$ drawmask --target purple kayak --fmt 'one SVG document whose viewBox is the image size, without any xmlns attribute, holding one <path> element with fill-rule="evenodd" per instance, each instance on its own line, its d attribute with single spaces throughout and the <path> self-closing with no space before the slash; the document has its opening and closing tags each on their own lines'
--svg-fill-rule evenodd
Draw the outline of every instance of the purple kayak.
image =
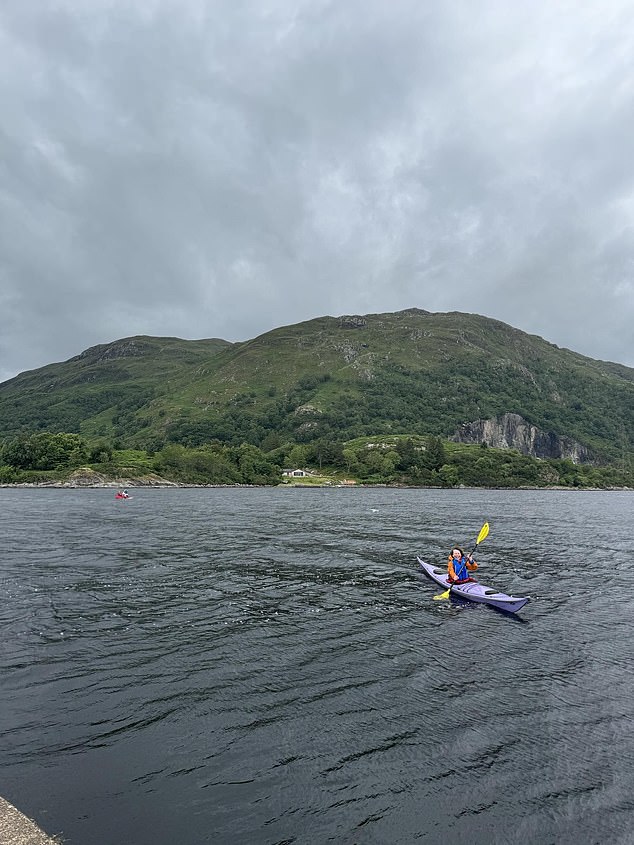
<svg viewBox="0 0 634 845">
<path fill-rule="evenodd" d="M 487 587 L 477 582 L 474 581 L 452 586 L 451 594 L 476 602 L 485 603 L 504 611 L 513 613 L 518 611 L 529 601 L 529 597 L 514 597 Z M 446 590 L 450 586 L 446 569 L 441 569 L 418 558 L 417 559 L 421 568 L 426 574 Z"/>
</svg>

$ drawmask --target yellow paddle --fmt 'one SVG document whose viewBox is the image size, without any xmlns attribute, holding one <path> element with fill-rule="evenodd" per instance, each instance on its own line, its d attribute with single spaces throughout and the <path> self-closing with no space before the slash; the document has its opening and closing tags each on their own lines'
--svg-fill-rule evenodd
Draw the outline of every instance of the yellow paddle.
<svg viewBox="0 0 634 845">
<path fill-rule="evenodd" d="M 489 526 L 488 522 L 485 522 L 480 531 L 477 537 L 477 540 L 475 546 L 469 554 L 473 555 L 479 544 L 488 536 L 489 532 Z M 441 600 L 449 598 L 451 590 L 454 585 L 451 585 L 446 591 L 433 597 L 435 601 L 436 600 Z"/>
</svg>

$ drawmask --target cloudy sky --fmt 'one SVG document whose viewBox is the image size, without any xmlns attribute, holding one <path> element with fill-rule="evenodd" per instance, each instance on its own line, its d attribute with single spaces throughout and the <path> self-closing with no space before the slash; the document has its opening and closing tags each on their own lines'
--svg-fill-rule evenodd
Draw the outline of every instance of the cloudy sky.
<svg viewBox="0 0 634 845">
<path fill-rule="evenodd" d="M 533 0 L 525 4 L 495 0 L 11 0 L 0 4 L 0 382 L 21 371 L 68 358 L 90 346 L 137 334 L 244 340 L 278 326 L 318 316 L 398 310 L 414 306 L 434 311 L 458 310 L 491 316 L 585 354 L 634 366 L 634 6 L 630 0 Z"/>
</svg>

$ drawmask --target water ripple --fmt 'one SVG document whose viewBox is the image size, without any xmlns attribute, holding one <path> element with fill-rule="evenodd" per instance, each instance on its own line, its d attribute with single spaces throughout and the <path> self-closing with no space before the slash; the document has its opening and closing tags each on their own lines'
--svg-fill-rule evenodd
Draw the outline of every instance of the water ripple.
<svg viewBox="0 0 634 845">
<path fill-rule="evenodd" d="M 3 699 L 0 727 L 7 776 L 5 794 L 34 816 L 46 807 L 45 826 L 63 832 L 68 844 L 105 845 L 112 842 L 240 845 L 444 842 L 494 843 L 567 842 L 626 843 L 634 821 L 629 785 L 634 759 L 634 666 L 628 647 L 634 599 L 618 588 L 630 568 L 631 494 L 378 490 L 139 490 L 125 509 L 114 507 L 110 491 L 0 490 L 6 529 L 0 579 L 5 597 L 1 610 Z M 481 580 L 533 598 L 518 621 L 469 602 L 432 600 L 436 589 L 415 568 L 417 553 L 442 561 L 449 545 L 468 541 L 486 518 L 493 528 L 480 552 Z"/>
</svg>

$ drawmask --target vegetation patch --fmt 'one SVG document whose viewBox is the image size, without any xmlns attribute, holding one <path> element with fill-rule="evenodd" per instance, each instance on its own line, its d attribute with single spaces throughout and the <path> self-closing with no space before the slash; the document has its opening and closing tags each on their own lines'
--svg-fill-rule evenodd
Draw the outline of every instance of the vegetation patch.
<svg viewBox="0 0 634 845">
<path fill-rule="evenodd" d="M 137 337 L 93 347 L 68 361 L 25 373 L 0 385 L 0 483 L 39 478 L 44 483 L 86 466 L 110 478 L 155 476 L 179 483 L 280 484 L 284 468 L 306 469 L 324 481 L 437 486 L 633 487 L 634 445 L 634 369 L 590 359 L 493 320 L 475 314 L 435 314 L 413 309 L 397 313 L 340 319 L 326 317 L 274 330 L 245 343 L 231 344 L 221 340 L 185 341 L 174 338 Z M 540 433 L 531 443 L 555 444 L 527 450 L 541 461 L 512 448 L 493 448 L 492 443 L 517 442 L 483 436 L 498 419 L 521 418 L 523 429 Z M 459 432 L 475 432 L 476 445 L 452 442 Z M 571 453 L 580 463 L 545 456 Z M 557 443 L 570 443 L 570 451 L 557 451 Z"/>
<path fill-rule="evenodd" d="M 321 439 L 305 445 L 289 441 L 280 445 L 277 437 L 271 439 L 271 448 L 267 451 L 247 443 L 232 447 L 217 441 L 195 447 L 172 443 L 153 453 L 138 449 L 115 449 L 102 443 L 90 444 L 74 433 L 42 433 L 4 440 L 0 452 L 0 483 L 76 483 L 97 485 L 110 482 L 147 484 L 168 483 L 222 485 L 278 485 L 324 486 L 364 484 L 447 487 L 467 486 L 512 488 L 529 487 L 611 488 L 634 487 L 634 475 L 628 467 L 579 465 L 567 460 L 540 460 L 521 454 L 515 450 L 458 444 L 435 437 L 381 435 L 357 438 L 344 442 Z M 284 472 L 302 469 L 305 474 L 295 477 Z"/>
</svg>

